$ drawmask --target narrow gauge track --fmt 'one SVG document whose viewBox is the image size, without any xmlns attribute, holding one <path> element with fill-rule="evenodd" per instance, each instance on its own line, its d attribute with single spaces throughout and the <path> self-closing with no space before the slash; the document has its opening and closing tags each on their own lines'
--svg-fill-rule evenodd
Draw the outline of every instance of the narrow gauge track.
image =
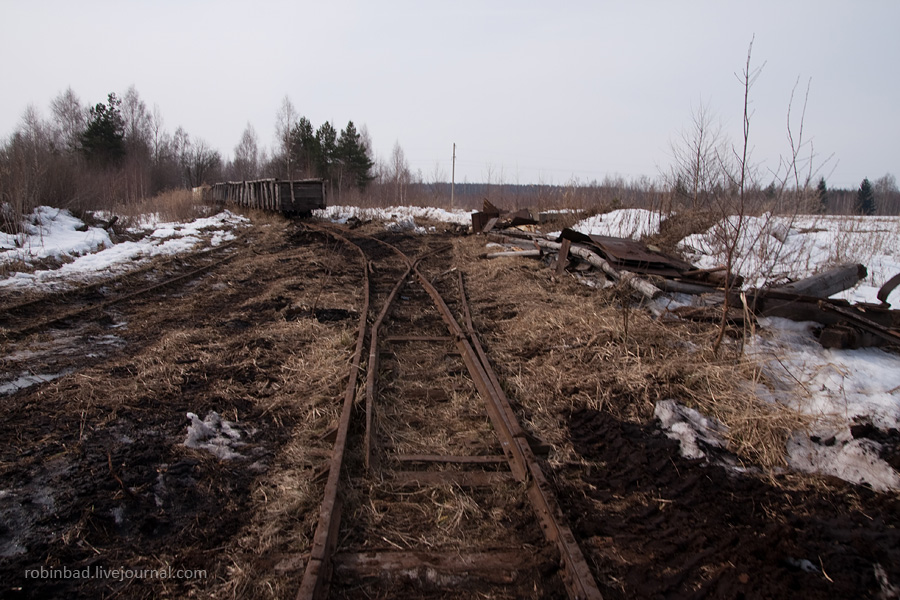
<svg viewBox="0 0 900 600">
<path fill-rule="evenodd" d="M 61 292 L 50 293 L 23 302 L 0 306 L 0 336 L 11 340 L 18 339 L 64 322 L 84 317 L 119 303 L 128 301 L 176 284 L 189 281 L 232 259 L 237 253 L 232 253 L 220 258 L 221 254 L 235 248 L 245 241 L 245 235 L 215 247 L 177 256 L 161 263 L 155 262 L 140 268 L 114 277 Z"/>
<path fill-rule="evenodd" d="M 401 248 L 375 239 L 314 227 L 356 248 L 365 267 L 365 297 L 323 500 L 309 558 L 297 598 L 354 597 L 539 597 L 602 598 L 584 557 L 564 519 L 527 436 L 519 424 L 472 325 L 462 274 L 447 270 L 440 248 L 429 248 L 415 257 L 408 257 Z M 362 370 L 367 339 L 368 355 Z"/>
</svg>

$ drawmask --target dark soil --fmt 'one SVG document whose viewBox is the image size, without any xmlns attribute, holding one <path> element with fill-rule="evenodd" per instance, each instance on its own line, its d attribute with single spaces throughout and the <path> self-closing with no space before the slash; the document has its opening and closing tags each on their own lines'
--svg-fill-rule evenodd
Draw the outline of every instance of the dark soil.
<svg viewBox="0 0 900 600">
<path fill-rule="evenodd" d="M 576 451 L 587 459 L 604 463 L 603 469 L 566 473 L 568 493 L 560 494 L 576 535 L 596 563 L 605 598 L 770 598 L 791 597 L 818 598 L 893 597 L 879 579 L 880 571 L 895 585 L 900 579 L 900 502 L 895 494 L 879 494 L 835 480 L 817 486 L 783 477 L 770 482 L 756 476 L 679 457 L 678 443 L 665 437 L 657 428 L 621 422 L 602 412 L 580 409 L 567 418 Z"/>
</svg>

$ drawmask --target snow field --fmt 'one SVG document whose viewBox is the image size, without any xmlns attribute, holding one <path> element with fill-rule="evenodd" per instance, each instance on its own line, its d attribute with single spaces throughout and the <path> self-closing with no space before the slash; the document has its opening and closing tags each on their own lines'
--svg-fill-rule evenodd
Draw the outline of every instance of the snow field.
<svg viewBox="0 0 900 600">
<path fill-rule="evenodd" d="M 101 275 L 121 273 L 139 265 L 142 260 L 161 255 L 173 255 L 189 251 L 206 239 L 213 247 L 234 238 L 233 229 L 248 223 L 247 219 L 226 210 L 215 216 L 197 219 L 189 223 L 165 223 L 150 219 L 130 232 L 147 234 L 138 242 L 129 241 L 114 244 L 107 231 L 99 227 L 85 227 L 84 223 L 67 211 L 40 206 L 27 221 L 24 235 L 0 234 L 0 267 L 6 266 L 11 272 L 0 280 L 0 289 L 58 290 Z M 18 265 L 34 265 L 37 261 L 50 258 L 67 261 L 57 269 L 15 270 Z"/>
</svg>

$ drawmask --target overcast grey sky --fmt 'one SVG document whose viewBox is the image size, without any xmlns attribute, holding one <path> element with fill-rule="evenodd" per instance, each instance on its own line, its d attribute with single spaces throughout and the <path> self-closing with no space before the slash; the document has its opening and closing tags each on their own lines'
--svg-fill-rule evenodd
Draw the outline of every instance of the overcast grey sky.
<svg viewBox="0 0 900 600">
<path fill-rule="evenodd" d="M 658 177 L 670 162 L 670 144 L 702 101 L 716 113 L 731 136 L 740 137 L 742 89 L 734 74 L 741 71 L 754 34 L 753 65 L 766 65 L 752 90 L 751 141 L 756 162 L 773 169 L 780 154 L 787 154 L 785 119 L 791 92 L 799 76 L 801 95 L 812 78 L 805 129 L 821 159 L 835 155 L 823 170 L 831 187 L 856 187 L 864 176 L 900 175 L 900 82 L 895 71 L 900 54 L 900 4 L 897 0 L 842 2 L 826 0 L 582 2 L 482 1 L 331 1 L 299 2 L 204 0 L 141 2 L 0 0 L 0 51 L 1 55 L 0 136 L 11 135 L 29 102 L 49 116 L 49 100 L 70 85 L 85 105 L 104 101 L 110 90 L 122 94 L 133 83 L 148 106 L 158 105 L 170 132 L 180 125 L 229 156 L 249 121 L 266 147 L 272 144 L 276 113 L 285 95 L 316 127 L 328 119 L 340 130 L 350 120 L 369 129 L 376 155 L 386 160 L 395 142 L 401 145 L 413 171 L 420 169 L 428 181 L 438 168 L 449 180 L 452 143 L 457 143 L 457 181 L 503 180 L 508 183 L 588 181 L 610 175 Z"/>
</svg>

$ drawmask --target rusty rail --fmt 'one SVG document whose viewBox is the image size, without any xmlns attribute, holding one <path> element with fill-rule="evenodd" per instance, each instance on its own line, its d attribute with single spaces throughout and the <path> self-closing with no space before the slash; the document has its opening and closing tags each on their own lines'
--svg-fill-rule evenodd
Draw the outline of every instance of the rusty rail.
<svg viewBox="0 0 900 600">
<path fill-rule="evenodd" d="M 369 272 L 370 265 L 363 250 L 344 237 L 328 229 L 310 227 L 333 237 L 358 250 L 363 262 L 364 280 L 364 304 L 360 314 L 356 344 L 349 371 L 349 377 L 343 398 L 341 414 L 334 444 L 334 449 L 329 465 L 328 478 L 310 554 L 297 596 L 298 600 L 323 597 L 333 567 L 331 557 L 336 546 L 338 530 L 340 523 L 341 499 L 339 495 L 339 487 L 350 422 L 356 391 L 366 332 L 366 327 L 370 298 Z"/>
<path fill-rule="evenodd" d="M 457 336 L 457 345 L 479 391 L 485 400 L 509 460 L 514 476 L 527 484 L 529 498 L 542 527 L 545 537 L 559 548 L 563 570 L 563 578 L 571 599 L 602 599 L 601 594 L 584 556 L 564 518 L 547 480 L 530 447 L 526 434 L 522 429 L 471 325 L 471 315 L 465 295 L 462 276 L 459 272 L 460 292 L 469 331 L 465 333 L 436 289 L 415 266 L 413 271 L 436 305 L 452 334 Z M 527 475 L 520 474 L 523 467 Z"/>
<path fill-rule="evenodd" d="M 602 597 L 582 552 L 564 518 L 547 480 L 529 444 L 528 435 L 521 427 L 474 330 L 461 272 L 459 276 L 459 287 L 466 328 L 461 327 L 439 292 L 418 268 L 418 263 L 434 251 L 412 260 L 394 246 L 376 240 L 394 250 L 407 264 L 407 269 L 391 291 L 371 328 L 366 380 L 365 465 L 370 470 L 373 459 L 373 421 L 378 360 L 378 334 L 391 305 L 410 275 L 414 275 L 433 302 L 450 333 L 450 337 L 439 340 L 454 342 L 478 392 L 484 401 L 487 414 L 497 433 L 504 457 L 451 457 L 431 455 L 400 456 L 401 462 L 470 462 L 485 464 L 505 460 L 511 472 L 448 472 L 396 471 L 391 481 L 400 485 L 416 485 L 446 483 L 464 486 L 492 486 L 511 477 L 527 487 L 527 495 L 547 540 L 559 549 L 562 578 L 570 598 L 598 600 Z M 366 271 L 366 305 L 361 313 L 359 334 L 329 472 L 329 476 L 310 559 L 297 596 L 298 600 L 323 597 L 334 565 L 351 572 L 361 567 L 356 556 L 335 557 L 334 552 L 340 520 L 340 497 L 338 487 L 356 386 L 366 328 L 365 323 L 369 305 L 368 267 Z M 399 558 L 372 558 L 368 569 L 388 568 L 393 563 L 422 566 L 416 557 L 420 553 L 410 552 Z M 321 230 L 347 243 L 354 243 L 328 230 Z M 414 341 L 420 338 L 406 336 L 393 341 Z M 439 560 L 432 555 L 425 563 Z M 460 565 L 468 565 L 467 560 L 460 559 Z"/>
<path fill-rule="evenodd" d="M 2 332 L 3 336 L 10 339 L 16 339 L 28 335 L 70 319 L 93 313 L 173 285 L 184 280 L 190 280 L 235 258 L 236 254 L 232 254 L 214 262 L 132 292 L 88 306 L 72 310 L 37 323 L 18 329 L 10 329 Z M 8 310 L 21 309 L 31 303 L 23 303 Z M 32 302 L 36 304 L 47 299 L 41 298 Z M 96 284 L 92 284 L 84 289 L 91 289 Z M 80 292 L 83 290 L 76 290 L 72 293 Z M 124 275 L 132 275 L 132 272 Z"/>
</svg>

